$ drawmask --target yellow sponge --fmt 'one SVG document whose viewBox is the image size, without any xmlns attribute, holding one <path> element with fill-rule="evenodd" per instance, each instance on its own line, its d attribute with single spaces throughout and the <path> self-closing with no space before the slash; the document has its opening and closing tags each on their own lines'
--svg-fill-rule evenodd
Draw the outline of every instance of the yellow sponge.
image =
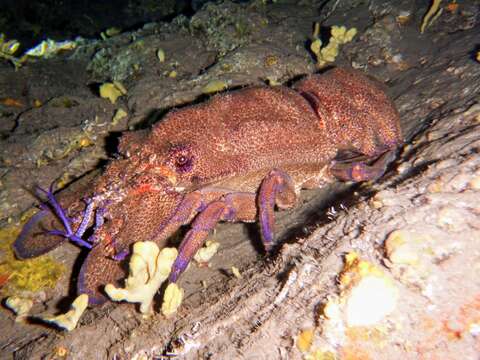
<svg viewBox="0 0 480 360">
<path fill-rule="evenodd" d="M 163 315 L 168 316 L 174 314 L 177 310 L 181 303 L 183 299 L 184 292 L 176 283 L 170 283 L 167 287 L 165 292 L 161 310 Z"/>
<path fill-rule="evenodd" d="M 129 277 L 126 279 L 125 288 L 117 288 L 112 284 L 105 285 L 105 291 L 112 300 L 117 301 L 124 301 L 136 303 L 140 303 L 140 311 L 144 314 L 149 314 L 153 312 L 152 302 L 155 295 L 161 285 L 169 276 L 173 262 L 177 256 L 177 250 L 174 248 L 165 248 L 160 251 L 158 247 L 154 242 L 147 241 L 134 243 L 133 252 L 129 263 L 130 271 Z"/>
<path fill-rule="evenodd" d="M 357 33 L 357 29 L 355 28 L 348 29 L 344 26 L 332 26 L 331 31 L 331 36 L 328 44 L 322 47 L 322 41 L 318 38 L 319 32 L 319 27 L 316 25 L 313 37 L 315 37 L 310 46 L 311 51 L 316 55 L 317 59 L 317 67 L 324 67 L 327 63 L 334 62 L 338 54 L 340 49 L 340 45 L 342 45 L 352 41 L 354 37 Z"/>
<path fill-rule="evenodd" d="M 40 319 L 47 322 L 52 323 L 68 331 L 72 331 L 76 326 L 81 316 L 86 309 L 88 305 L 88 295 L 84 294 L 80 294 L 74 301 L 71 306 L 71 310 L 64 314 L 56 316 L 45 315 L 39 316 Z"/>
</svg>

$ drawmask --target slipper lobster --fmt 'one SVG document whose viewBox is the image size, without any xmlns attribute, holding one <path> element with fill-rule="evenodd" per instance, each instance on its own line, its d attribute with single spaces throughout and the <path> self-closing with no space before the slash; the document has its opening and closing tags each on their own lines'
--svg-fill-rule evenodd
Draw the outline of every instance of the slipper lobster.
<svg viewBox="0 0 480 360">
<path fill-rule="evenodd" d="M 129 253 L 132 244 L 137 241 L 153 240 L 161 247 L 165 246 L 168 238 L 183 225 L 191 225 L 181 244 L 169 278 L 169 282 L 176 282 L 217 222 L 259 222 L 261 235 L 265 249 L 270 250 L 274 243 L 274 210 L 294 207 L 301 189 L 319 187 L 336 179 L 356 182 L 376 179 L 382 175 L 402 141 L 399 115 L 391 101 L 377 82 L 354 70 L 335 68 L 321 74 L 311 75 L 297 82 L 291 87 L 250 87 L 217 95 L 203 103 L 171 111 L 151 129 L 124 133 L 119 144 L 120 158 L 111 161 L 103 173 L 82 190 L 56 196 L 52 189 L 40 190 L 46 198 L 39 212 L 30 219 L 13 245 L 19 259 L 41 255 L 68 240 L 90 249 L 78 277 L 78 293 L 88 293 L 92 305 L 106 301 L 102 286 L 125 277 L 120 263 Z"/>
</svg>

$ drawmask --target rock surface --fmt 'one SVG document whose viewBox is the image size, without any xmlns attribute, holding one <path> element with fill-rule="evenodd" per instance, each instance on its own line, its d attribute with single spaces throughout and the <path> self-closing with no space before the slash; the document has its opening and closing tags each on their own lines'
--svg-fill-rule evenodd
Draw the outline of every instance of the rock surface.
<svg viewBox="0 0 480 360">
<path fill-rule="evenodd" d="M 159 314 L 144 320 L 132 305 L 112 304 L 88 310 L 75 331 L 63 334 L 37 324 L 15 323 L 14 316 L 2 308 L 0 346 L 1 358 L 29 359 L 52 358 L 87 359 L 158 359 L 170 352 L 184 359 L 237 359 L 383 359 L 454 358 L 475 359 L 480 350 L 480 283 L 478 279 L 480 220 L 480 64 L 474 60 L 479 31 L 477 2 L 459 2 L 457 10 L 446 10 L 422 35 L 418 29 L 427 5 L 406 1 L 329 1 L 322 7 L 310 2 L 265 2 L 208 4 L 190 19 L 181 16 L 168 23 L 151 24 L 133 33 L 125 33 L 102 42 L 93 42 L 64 58 L 29 63 L 16 72 L 6 63 L 0 63 L 0 97 L 19 99 L 23 107 L 0 106 L 0 218 L 4 224 L 17 219 L 36 202 L 29 191 L 36 183 L 47 187 L 54 179 L 65 185 L 100 167 L 114 154 L 119 131 L 147 127 L 171 108 L 203 100 L 202 89 L 213 80 L 222 80 L 231 88 L 267 82 L 284 82 L 315 71 L 315 60 L 307 47 L 314 21 L 322 21 L 322 26 L 343 25 L 359 29 L 356 39 L 343 47 L 335 65 L 357 67 L 385 83 L 401 114 L 406 143 L 389 172 L 379 182 L 353 187 L 339 185 L 319 192 L 307 192 L 299 209 L 279 214 L 280 234 L 286 241 L 274 258 L 261 258 L 256 226 L 221 225 L 214 237 L 222 244 L 210 267 L 187 272 L 180 284 L 186 291 L 186 300 L 176 315 L 167 319 Z M 352 294 L 369 303 L 358 285 L 367 274 L 358 270 L 358 282 L 342 283 L 346 271 L 345 254 L 354 252 L 368 269 L 378 269 L 398 295 L 393 307 L 364 326 L 353 326 L 347 316 Z M 69 300 L 70 272 L 54 290 L 45 290 L 44 298 L 33 307 L 36 312 L 65 307 L 59 298 Z M 114 105 L 97 95 L 98 82 L 120 80 L 129 92 Z M 50 255 L 72 268 L 80 251 L 67 244 Z M 118 108 L 126 110 L 128 116 L 115 123 L 111 119 Z M 242 280 L 231 275 L 231 266 L 241 269 Z M 165 62 L 159 62 L 156 54 L 159 47 L 165 51 Z"/>
</svg>

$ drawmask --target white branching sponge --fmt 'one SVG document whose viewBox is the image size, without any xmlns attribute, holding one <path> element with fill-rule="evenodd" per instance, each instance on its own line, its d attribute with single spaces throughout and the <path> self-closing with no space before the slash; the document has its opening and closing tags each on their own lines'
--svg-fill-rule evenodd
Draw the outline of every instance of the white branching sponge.
<svg viewBox="0 0 480 360">
<path fill-rule="evenodd" d="M 211 259 L 217 252 L 221 244 L 217 242 L 212 240 L 207 240 L 204 247 L 200 248 L 195 255 L 194 258 L 195 261 L 200 264 L 208 264 L 208 263 Z"/>
<path fill-rule="evenodd" d="M 173 262 L 177 256 L 177 250 L 174 248 L 165 248 L 160 251 L 158 247 L 154 242 L 148 241 L 144 242 L 136 242 L 133 247 L 133 253 L 131 257 L 129 265 L 130 271 L 129 276 L 126 280 L 124 288 L 117 288 L 112 284 L 105 285 L 105 291 L 112 300 L 117 301 L 125 301 L 140 304 L 140 312 L 144 314 L 151 314 L 153 310 L 152 302 L 155 295 L 161 285 L 169 276 Z"/>
<path fill-rule="evenodd" d="M 72 303 L 71 308 L 67 313 L 56 316 L 44 315 L 39 316 L 40 319 L 47 322 L 52 323 L 63 329 L 68 331 L 72 331 L 76 327 L 79 320 L 81 316 L 86 309 L 88 305 L 88 295 L 84 294 L 80 294 Z"/>
<path fill-rule="evenodd" d="M 164 297 L 161 309 L 163 315 L 169 316 L 175 313 L 180 305 L 183 299 L 184 292 L 176 283 L 172 283 L 167 286 L 165 292 Z"/>
<path fill-rule="evenodd" d="M 15 313 L 17 317 L 16 316 L 16 321 L 19 322 L 23 321 L 28 315 L 30 310 L 31 309 L 33 305 L 33 301 L 30 299 L 18 297 L 8 297 L 5 302 L 5 305 Z"/>
</svg>

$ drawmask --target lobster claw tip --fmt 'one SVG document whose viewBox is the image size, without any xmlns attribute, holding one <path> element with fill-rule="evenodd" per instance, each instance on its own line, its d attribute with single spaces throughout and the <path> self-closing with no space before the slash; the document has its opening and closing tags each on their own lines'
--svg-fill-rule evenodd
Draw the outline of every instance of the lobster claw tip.
<svg viewBox="0 0 480 360">
<path fill-rule="evenodd" d="M 42 255 L 50 251 L 65 241 L 65 238 L 58 236 L 53 236 L 46 233 L 45 230 L 55 218 L 48 209 L 43 209 L 31 217 L 23 227 L 19 235 L 13 245 L 13 249 L 17 258 L 22 259 L 26 259 Z"/>
</svg>

